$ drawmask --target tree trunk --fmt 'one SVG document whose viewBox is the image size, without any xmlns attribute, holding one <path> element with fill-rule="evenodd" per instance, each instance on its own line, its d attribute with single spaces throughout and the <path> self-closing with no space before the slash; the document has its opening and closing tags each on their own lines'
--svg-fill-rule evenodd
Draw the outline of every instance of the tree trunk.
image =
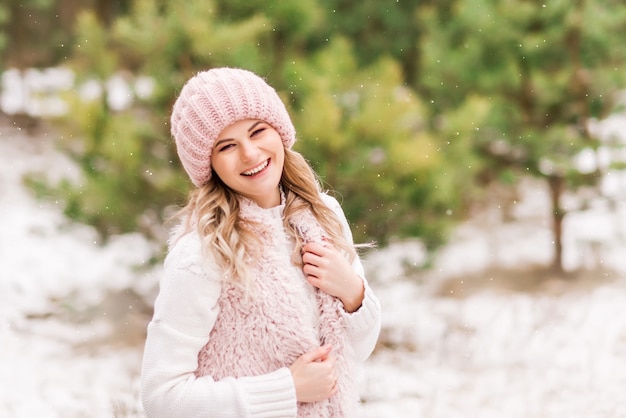
<svg viewBox="0 0 626 418">
<path fill-rule="evenodd" d="M 552 212 L 552 225 L 554 248 L 554 256 L 552 266 L 554 270 L 560 273 L 564 272 L 563 263 L 562 225 L 565 213 L 563 209 L 560 205 L 560 198 L 563 192 L 565 184 L 563 175 L 553 174 L 548 177 L 548 182 L 550 189 Z"/>
</svg>

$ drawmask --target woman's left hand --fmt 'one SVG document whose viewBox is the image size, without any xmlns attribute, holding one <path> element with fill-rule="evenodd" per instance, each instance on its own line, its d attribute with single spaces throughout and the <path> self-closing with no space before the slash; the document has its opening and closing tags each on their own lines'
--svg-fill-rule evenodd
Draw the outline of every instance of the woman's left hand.
<svg viewBox="0 0 626 418">
<path fill-rule="evenodd" d="M 310 284 L 331 295 L 340 299 L 344 305 L 344 309 L 348 312 L 354 312 L 361 306 L 364 295 L 364 287 L 363 280 L 355 273 L 347 259 L 329 242 L 318 243 L 312 242 L 303 245 L 302 250 L 303 269 L 306 279 Z"/>
</svg>

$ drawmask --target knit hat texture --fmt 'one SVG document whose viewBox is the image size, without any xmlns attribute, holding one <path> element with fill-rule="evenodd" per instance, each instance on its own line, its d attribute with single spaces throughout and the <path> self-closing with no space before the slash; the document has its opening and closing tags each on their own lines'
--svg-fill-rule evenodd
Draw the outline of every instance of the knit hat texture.
<svg viewBox="0 0 626 418">
<path fill-rule="evenodd" d="M 295 141 L 295 129 L 284 104 L 275 90 L 260 77 L 247 70 L 223 67 L 198 73 L 185 84 L 173 107 L 171 118 L 171 132 L 176 144 L 178 154 L 184 168 L 195 186 L 200 187 L 210 180 L 212 174 L 211 155 L 214 143 L 223 129 L 240 120 L 247 119 L 258 119 L 269 123 L 280 135 L 285 147 L 291 148 Z"/>
</svg>

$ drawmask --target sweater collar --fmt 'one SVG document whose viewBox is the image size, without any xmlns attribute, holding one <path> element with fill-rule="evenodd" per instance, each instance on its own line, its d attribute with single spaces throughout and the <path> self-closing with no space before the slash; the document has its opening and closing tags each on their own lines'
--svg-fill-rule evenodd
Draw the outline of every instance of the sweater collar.
<svg viewBox="0 0 626 418">
<path fill-rule="evenodd" d="M 244 219 L 259 222 L 269 222 L 277 220 L 282 221 L 285 205 L 285 194 L 281 185 L 279 186 L 280 192 L 280 204 L 270 208 L 263 208 L 257 205 L 254 201 L 243 196 L 239 196 L 240 215 L 242 219 Z"/>
</svg>

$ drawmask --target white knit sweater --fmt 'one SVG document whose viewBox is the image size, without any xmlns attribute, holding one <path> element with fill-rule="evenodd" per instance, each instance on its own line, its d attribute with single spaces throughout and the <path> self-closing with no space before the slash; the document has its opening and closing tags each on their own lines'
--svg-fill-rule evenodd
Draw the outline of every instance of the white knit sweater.
<svg viewBox="0 0 626 418">
<path fill-rule="evenodd" d="M 204 346 L 219 314 L 217 303 L 221 290 L 220 271 L 202 260 L 200 248 L 200 238 L 195 231 L 181 238 L 169 252 L 164 265 L 165 270 L 160 285 L 160 292 L 155 304 L 154 316 L 149 325 L 142 368 L 141 389 L 142 400 L 147 417 L 295 417 L 297 413 L 294 383 L 289 369 L 284 367 L 266 375 L 238 378 L 225 378 L 217 381 L 208 376 L 196 377 L 194 372 L 198 369 L 198 353 Z M 372 352 L 380 330 L 380 305 L 364 278 L 365 296 L 362 306 L 354 313 L 343 315 L 347 329 L 348 342 L 353 346 L 357 361 L 364 361 Z M 294 279 L 303 282 L 301 299 L 293 302 L 299 306 L 312 306 L 312 296 L 301 270 L 290 265 L 284 267 L 294 270 Z M 347 239 L 352 243 L 352 237 L 344 214 L 336 200 L 323 194 L 324 201 L 341 219 Z M 275 222 L 282 222 L 283 205 L 269 209 L 258 209 L 267 212 Z M 364 277 L 363 267 L 358 257 L 352 265 L 359 277 Z M 315 309 L 309 309 L 311 321 L 316 322 L 318 314 Z M 290 259 L 293 244 L 287 244 L 283 249 Z"/>
</svg>

